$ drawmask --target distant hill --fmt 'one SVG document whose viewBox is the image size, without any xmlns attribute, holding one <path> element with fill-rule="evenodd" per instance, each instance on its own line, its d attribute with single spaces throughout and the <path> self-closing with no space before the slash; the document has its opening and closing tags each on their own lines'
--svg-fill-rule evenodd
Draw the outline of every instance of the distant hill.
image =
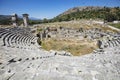
<svg viewBox="0 0 120 80">
<path fill-rule="evenodd" d="M 103 7 L 96 7 L 90 6 L 86 6 L 84 7 L 75 7 L 68 10 L 59 15 L 60 16 L 73 13 L 76 12 L 77 12 L 80 11 L 78 12 L 83 11 L 87 11 L 96 10 L 103 9 Z"/>
<path fill-rule="evenodd" d="M 11 24 L 11 16 L 9 15 L 0 15 L 0 25 L 6 24 L 8 24 L 6 25 Z"/>
<path fill-rule="evenodd" d="M 68 21 L 76 19 L 76 20 L 79 19 L 102 19 L 108 21 L 120 20 L 120 7 L 100 7 L 96 6 L 98 7 L 90 6 L 86 6 L 88 7 L 75 7 L 68 10 L 59 15 L 52 19 L 52 21 Z"/>
<path fill-rule="evenodd" d="M 12 24 L 11 17 L 11 15 L 0 15 L 0 25 L 8 25 Z M 18 19 L 18 23 L 21 23 L 22 18 L 19 16 Z"/>
<path fill-rule="evenodd" d="M 11 19 L 11 15 L 0 15 L 0 25 L 11 25 L 12 23 Z M 29 20 L 30 25 L 31 24 L 35 24 L 40 23 L 41 19 L 33 18 L 35 17 L 30 17 Z M 22 24 L 23 22 L 22 16 L 18 16 L 18 24 Z"/>
<path fill-rule="evenodd" d="M 31 20 L 42 20 L 34 17 L 33 17 L 28 18 Z"/>
<path fill-rule="evenodd" d="M 0 20 L 4 20 L 12 18 L 11 17 L 11 15 L 0 15 Z"/>
</svg>

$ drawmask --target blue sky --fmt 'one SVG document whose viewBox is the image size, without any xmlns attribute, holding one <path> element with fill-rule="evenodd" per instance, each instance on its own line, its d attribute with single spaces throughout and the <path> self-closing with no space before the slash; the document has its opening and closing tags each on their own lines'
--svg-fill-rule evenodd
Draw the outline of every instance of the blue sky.
<svg viewBox="0 0 120 80">
<path fill-rule="evenodd" d="M 73 7 L 82 6 L 110 6 L 108 7 L 120 6 L 120 0 L 0 0 L 0 14 L 3 15 L 10 15 L 14 13 L 18 13 L 16 14 L 21 15 L 24 13 L 27 13 L 31 16 L 29 17 L 41 18 L 39 19 L 48 18 L 52 18 L 69 9 Z"/>
</svg>

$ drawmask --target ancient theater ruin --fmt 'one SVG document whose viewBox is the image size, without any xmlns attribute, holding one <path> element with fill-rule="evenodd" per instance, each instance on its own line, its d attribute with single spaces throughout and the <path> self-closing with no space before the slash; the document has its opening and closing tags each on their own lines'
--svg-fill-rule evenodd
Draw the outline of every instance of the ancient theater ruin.
<svg viewBox="0 0 120 80">
<path fill-rule="evenodd" d="M 12 17 L 13 26 L 8 28 L 0 28 L 0 80 L 120 80 L 120 33 L 119 31 L 113 32 L 107 32 L 101 29 L 97 28 L 86 29 L 82 28 L 75 28 L 77 29 L 68 28 L 61 26 L 56 28 L 54 27 L 44 27 L 43 31 L 40 32 L 35 35 L 32 33 L 35 28 L 29 26 L 28 21 L 28 14 L 23 14 L 24 26 L 18 26 L 17 21 L 17 14 L 13 14 Z M 41 40 L 50 39 L 48 38 L 67 39 L 76 39 L 81 40 L 86 39 L 94 41 L 96 41 L 96 45 L 98 45 L 98 48 L 91 53 L 81 56 L 73 56 L 70 52 L 53 50 L 47 51 L 42 48 L 42 46 L 37 43 L 38 38 Z"/>
</svg>

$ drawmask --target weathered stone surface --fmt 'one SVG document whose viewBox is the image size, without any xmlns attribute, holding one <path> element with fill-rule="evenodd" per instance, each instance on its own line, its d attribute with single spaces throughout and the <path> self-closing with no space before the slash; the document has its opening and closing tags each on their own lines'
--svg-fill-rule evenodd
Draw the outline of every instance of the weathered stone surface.
<svg viewBox="0 0 120 80">
<path fill-rule="evenodd" d="M 12 30 L 10 33 L 14 33 L 12 31 L 14 30 L 16 30 L 16 34 L 22 35 L 20 37 L 19 35 L 20 40 L 16 38 L 15 43 L 18 45 L 13 47 L 12 43 L 9 47 L 5 45 L 6 46 L 1 45 L 3 44 L 3 40 L 4 39 L 0 38 L 0 80 L 119 80 L 120 78 L 120 51 L 119 38 L 117 38 L 118 43 L 117 44 L 119 45 L 114 45 L 116 40 L 107 41 L 104 43 L 108 43 L 109 42 L 111 46 L 101 49 L 96 50 L 92 53 L 87 55 L 81 56 L 71 56 L 68 52 L 66 55 L 65 53 L 67 52 L 61 51 L 46 51 L 42 49 L 39 49 L 37 45 L 30 43 L 36 41 L 34 36 L 28 32 L 22 33 L 25 31 L 21 29 L 17 32 L 18 29 L 10 29 Z M 27 39 L 23 38 L 21 39 L 22 36 L 23 36 L 27 37 Z M 10 30 L 3 30 L 7 32 Z M 2 34 L 2 31 L 0 30 L 1 31 L 0 34 Z M 26 39 L 24 40 L 22 42 L 22 39 Z M 17 40 L 19 41 L 17 42 L 16 40 Z"/>
</svg>

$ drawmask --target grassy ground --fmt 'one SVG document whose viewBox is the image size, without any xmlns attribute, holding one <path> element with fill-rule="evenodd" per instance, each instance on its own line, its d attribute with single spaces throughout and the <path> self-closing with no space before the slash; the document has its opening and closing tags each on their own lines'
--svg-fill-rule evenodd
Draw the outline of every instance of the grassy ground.
<svg viewBox="0 0 120 80">
<path fill-rule="evenodd" d="M 111 23 L 108 25 L 110 25 L 119 29 L 120 29 L 120 23 Z"/>
<path fill-rule="evenodd" d="M 93 49 L 94 51 L 97 47 L 95 44 L 95 42 L 88 41 L 84 41 L 72 40 L 68 40 L 62 39 L 64 40 L 51 39 L 46 40 L 42 41 L 42 45 L 43 49 L 50 50 L 54 50 L 63 51 L 61 50 L 67 51 L 71 53 L 75 56 L 78 56 L 88 54 L 92 52 L 93 52 Z"/>
<path fill-rule="evenodd" d="M 83 40 L 84 41 L 78 41 L 74 39 L 75 40 L 69 39 L 70 40 L 66 39 L 59 40 L 57 39 L 47 39 L 49 40 L 44 40 L 42 41 L 42 45 L 43 49 L 50 50 L 54 50 L 63 51 L 61 50 L 67 51 L 71 53 L 76 56 L 87 54 L 93 52 L 93 49 L 94 51 L 97 47 L 95 44 L 95 42 Z M 87 29 L 94 28 L 99 28 L 105 31 L 109 31 L 116 32 L 110 28 L 106 27 L 104 26 L 106 25 L 102 25 L 89 22 L 91 21 L 85 20 L 80 20 L 78 21 L 73 21 L 61 22 L 47 23 L 43 24 L 39 24 L 37 28 L 37 33 L 41 32 L 43 30 L 47 27 L 56 27 L 54 28 L 62 26 L 63 27 L 74 28 L 78 28 L 76 29 L 81 28 Z M 112 24 L 114 23 L 110 24 L 110 25 L 115 26 L 115 27 L 120 28 L 120 23 L 118 24 Z M 1 25 L 0 25 L 0 27 L 6 27 Z"/>
<path fill-rule="evenodd" d="M 106 25 L 97 24 L 97 23 L 90 22 L 90 20 L 80 20 L 78 21 L 69 21 L 59 22 L 49 23 L 39 24 L 37 28 L 39 28 L 37 29 L 43 28 L 43 29 L 47 27 L 61 27 L 59 26 L 70 28 L 76 28 L 77 29 L 82 28 L 86 29 L 97 28 L 101 29 L 105 31 L 108 31 L 115 32 L 117 31 L 110 29 L 112 28 L 106 27 L 105 28 Z M 118 25 L 119 25 L 119 24 L 118 23 Z"/>
<path fill-rule="evenodd" d="M 56 50 L 60 51 L 62 50 L 67 51 L 71 53 L 76 56 L 87 54 L 93 52 L 93 49 L 94 51 L 97 47 L 95 44 L 95 42 L 88 41 L 82 40 L 84 41 L 78 41 L 74 39 L 75 40 L 72 40 L 68 39 L 70 40 L 65 39 L 67 40 L 63 39 L 65 40 L 61 39 L 63 40 L 53 39 L 49 39 L 47 40 L 43 40 L 42 43 L 42 47 L 47 50 Z M 62 22 L 57 22 L 51 23 L 39 24 L 37 28 L 38 28 L 38 32 L 42 31 L 41 30 L 46 28 L 47 27 L 52 27 L 54 28 L 62 26 L 62 27 L 73 28 L 77 29 L 82 28 L 88 30 L 86 29 L 97 28 L 102 29 L 104 31 L 116 32 L 117 31 L 113 30 L 105 25 L 94 23 L 93 23 L 88 20 L 81 20 L 77 21 L 70 21 L 64 22 L 66 21 Z"/>
</svg>

